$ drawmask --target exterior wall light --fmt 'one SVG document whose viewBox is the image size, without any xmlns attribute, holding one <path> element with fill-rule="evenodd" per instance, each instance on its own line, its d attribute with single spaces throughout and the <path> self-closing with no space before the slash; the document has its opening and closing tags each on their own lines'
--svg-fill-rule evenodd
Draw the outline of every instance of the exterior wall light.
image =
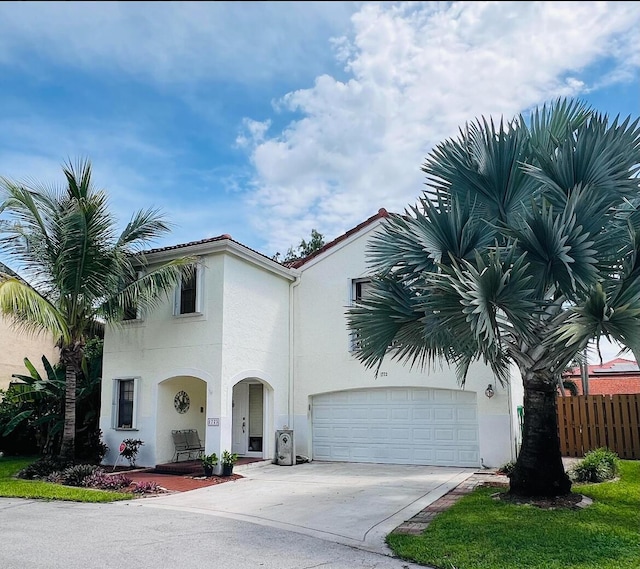
<svg viewBox="0 0 640 569">
<path fill-rule="evenodd" d="M 493 388 L 492 384 L 488 384 L 488 385 L 485 391 L 485 394 L 487 398 L 491 398 L 494 396 L 495 392 Z"/>
</svg>

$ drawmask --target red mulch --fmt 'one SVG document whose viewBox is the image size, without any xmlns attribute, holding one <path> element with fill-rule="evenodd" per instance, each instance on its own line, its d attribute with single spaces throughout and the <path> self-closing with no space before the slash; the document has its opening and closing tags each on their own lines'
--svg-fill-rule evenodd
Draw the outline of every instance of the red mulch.
<svg viewBox="0 0 640 569">
<path fill-rule="evenodd" d="M 165 489 L 169 492 L 182 492 L 237 480 L 244 477 L 236 473 L 229 476 L 195 477 L 182 475 L 164 474 L 159 474 L 148 472 L 121 472 L 134 482 L 154 482 L 159 486 Z"/>
</svg>

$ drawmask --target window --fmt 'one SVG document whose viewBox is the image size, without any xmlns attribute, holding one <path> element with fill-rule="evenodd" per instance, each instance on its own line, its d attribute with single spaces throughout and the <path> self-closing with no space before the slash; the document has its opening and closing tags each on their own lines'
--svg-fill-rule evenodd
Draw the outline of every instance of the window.
<svg viewBox="0 0 640 569">
<path fill-rule="evenodd" d="M 136 302 L 130 301 L 126 302 L 123 313 L 123 321 L 128 322 L 136 321 L 142 319 L 139 308 Z M 137 272 L 137 279 L 141 279 L 144 273 L 142 272 Z"/>
<path fill-rule="evenodd" d="M 367 279 L 368 280 L 357 280 L 353 281 L 353 294 L 352 299 L 355 303 L 361 301 L 363 297 L 366 293 L 371 287 L 371 281 Z"/>
<path fill-rule="evenodd" d="M 138 313 L 137 306 L 133 303 L 127 303 L 124 310 L 123 319 L 125 321 L 132 321 L 138 319 Z"/>
<path fill-rule="evenodd" d="M 179 314 L 185 314 L 196 312 L 196 272 L 194 271 L 186 278 L 182 279 L 180 291 L 180 305 Z"/>
<path fill-rule="evenodd" d="M 203 302 L 202 303 L 203 290 L 202 283 L 203 279 L 202 266 L 199 264 L 193 267 L 193 271 L 187 275 L 182 277 L 180 284 L 176 291 L 175 308 L 174 315 L 195 315 L 202 314 L 202 310 Z"/>
<path fill-rule="evenodd" d="M 354 279 L 351 281 L 350 302 L 351 306 L 358 302 L 360 302 L 367 292 L 371 287 L 371 279 Z M 359 346 L 359 341 L 356 333 L 351 331 L 349 341 L 349 351 L 356 352 Z"/>
<path fill-rule="evenodd" d="M 135 378 L 127 378 L 123 379 L 118 379 L 114 380 L 114 428 L 119 429 L 133 429 L 136 427 L 135 422 L 136 396 L 136 384 L 137 382 Z"/>
</svg>

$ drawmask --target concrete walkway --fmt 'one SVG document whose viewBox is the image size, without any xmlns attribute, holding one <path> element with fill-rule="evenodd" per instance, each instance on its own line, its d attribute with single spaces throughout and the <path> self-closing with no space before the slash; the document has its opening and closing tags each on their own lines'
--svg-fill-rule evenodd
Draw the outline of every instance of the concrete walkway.
<svg viewBox="0 0 640 569">
<path fill-rule="evenodd" d="M 159 496 L 118 504 L 122 507 L 161 508 L 194 512 L 231 518 L 295 532 L 379 553 L 391 554 L 384 541 L 386 535 L 473 475 L 474 469 L 443 467 L 315 462 L 288 467 L 270 464 L 242 472 L 244 478 L 227 483 L 176 494 Z"/>
</svg>

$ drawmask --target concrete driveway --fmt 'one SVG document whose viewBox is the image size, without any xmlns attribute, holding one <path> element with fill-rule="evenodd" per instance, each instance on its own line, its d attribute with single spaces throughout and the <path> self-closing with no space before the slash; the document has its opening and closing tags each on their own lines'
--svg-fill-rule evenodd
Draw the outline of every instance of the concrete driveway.
<svg viewBox="0 0 640 569">
<path fill-rule="evenodd" d="M 231 518 L 291 531 L 379 553 L 391 554 L 384 541 L 385 536 L 399 525 L 445 494 L 473 474 L 474 470 L 466 468 L 315 462 L 286 467 L 270 464 L 242 471 L 243 479 L 187 492 L 121 503 L 122 507 L 146 507 L 188 511 Z"/>
</svg>

